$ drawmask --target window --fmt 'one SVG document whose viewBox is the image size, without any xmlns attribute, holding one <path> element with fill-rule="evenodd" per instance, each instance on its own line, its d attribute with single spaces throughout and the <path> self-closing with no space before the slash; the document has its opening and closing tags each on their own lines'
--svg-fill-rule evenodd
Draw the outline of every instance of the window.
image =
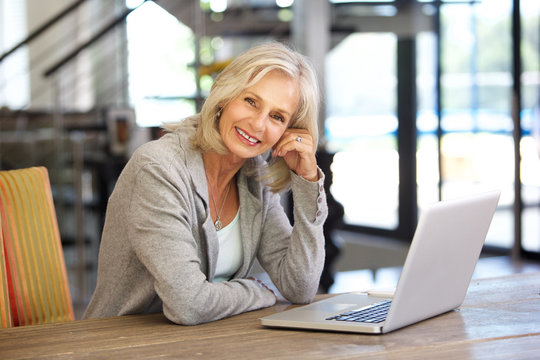
<svg viewBox="0 0 540 360">
<path fill-rule="evenodd" d="M 327 117 L 325 126 L 328 150 L 336 153 L 332 166 L 333 178 L 332 195 L 345 207 L 345 221 L 349 224 L 391 229 L 398 227 L 398 190 L 399 176 L 396 137 L 397 124 L 396 105 L 396 35 L 389 33 L 356 33 L 347 37 L 327 55 L 326 76 Z"/>
<path fill-rule="evenodd" d="M 522 119 L 523 137 L 520 144 L 521 154 L 521 170 L 522 192 L 524 207 L 522 214 L 522 245 L 525 251 L 540 253 L 540 116 L 540 2 L 533 0 L 521 0 L 521 40 L 522 72 L 521 76 L 522 88 Z"/>
<path fill-rule="evenodd" d="M 127 21 L 129 79 L 130 101 L 135 109 L 138 126 L 160 126 L 165 122 L 177 121 L 195 113 L 197 92 L 195 67 L 195 54 L 194 35 L 191 29 L 183 25 L 173 16 L 165 10 L 152 2 L 147 2 L 128 16 Z"/>
<path fill-rule="evenodd" d="M 20 109 L 29 104 L 30 89 L 28 63 L 28 52 L 25 46 L 17 50 L 0 63 L 0 106 L 6 106 L 12 109 Z M 26 6 L 24 1 L 14 0 L 0 0 L 0 54 L 4 54 L 25 38 L 26 34 Z"/>
</svg>

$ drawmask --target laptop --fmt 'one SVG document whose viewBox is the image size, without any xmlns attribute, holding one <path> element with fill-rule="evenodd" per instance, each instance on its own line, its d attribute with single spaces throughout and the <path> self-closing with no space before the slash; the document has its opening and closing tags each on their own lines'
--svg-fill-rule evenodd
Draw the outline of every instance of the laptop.
<svg viewBox="0 0 540 360">
<path fill-rule="evenodd" d="M 500 196 L 500 191 L 496 190 L 462 198 L 438 202 L 430 206 L 422 212 L 401 273 L 395 292 L 389 297 L 367 292 L 349 293 L 339 295 L 303 306 L 272 314 L 260 319 L 262 326 L 273 327 L 376 334 L 384 334 L 452 310 L 461 305 L 464 299 Z"/>
</svg>

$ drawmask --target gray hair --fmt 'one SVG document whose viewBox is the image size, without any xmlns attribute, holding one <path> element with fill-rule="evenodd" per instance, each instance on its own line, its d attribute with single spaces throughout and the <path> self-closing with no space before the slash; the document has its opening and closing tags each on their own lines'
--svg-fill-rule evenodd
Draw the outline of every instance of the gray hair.
<svg viewBox="0 0 540 360">
<path fill-rule="evenodd" d="M 199 115 L 199 122 L 195 134 L 191 139 L 192 145 L 204 152 L 212 150 L 224 155 L 228 151 L 223 143 L 219 130 L 219 119 L 218 112 L 238 96 L 247 88 L 253 85 L 271 71 L 279 71 L 298 82 L 300 96 L 298 108 L 288 125 L 291 128 L 297 128 L 306 129 L 313 138 L 315 152 L 318 142 L 318 116 L 320 96 L 317 78 L 314 70 L 308 59 L 284 44 L 276 42 L 272 42 L 255 46 L 236 57 L 217 77 Z M 287 188 L 290 182 L 290 170 L 282 158 L 278 157 L 271 160 L 265 169 L 261 178 L 275 193 Z M 169 124 L 163 127 L 170 131 L 177 129 L 179 124 Z"/>
</svg>

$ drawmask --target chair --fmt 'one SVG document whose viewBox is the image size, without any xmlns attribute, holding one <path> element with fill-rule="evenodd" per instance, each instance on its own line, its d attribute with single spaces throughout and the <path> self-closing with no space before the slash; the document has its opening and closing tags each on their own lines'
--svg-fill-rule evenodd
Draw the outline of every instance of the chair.
<svg viewBox="0 0 540 360">
<path fill-rule="evenodd" d="M 13 321 L 11 315 L 10 303 L 9 298 L 6 270 L 4 260 L 4 247 L 3 242 L 2 231 L 0 231 L 0 258 L 3 261 L 0 261 L 0 328 L 7 328 L 13 326 Z M 0 226 L 1 224 L 1 217 L 0 219 Z"/>
<path fill-rule="evenodd" d="M 43 167 L 33 167 L 25 169 L 6 171 L 0 171 L 0 218 L 3 247 L 2 265 L 5 269 L 7 287 L 13 325 L 18 326 L 74 320 L 74 314 L 56 216 L 47 169 Z"/>
</svg>

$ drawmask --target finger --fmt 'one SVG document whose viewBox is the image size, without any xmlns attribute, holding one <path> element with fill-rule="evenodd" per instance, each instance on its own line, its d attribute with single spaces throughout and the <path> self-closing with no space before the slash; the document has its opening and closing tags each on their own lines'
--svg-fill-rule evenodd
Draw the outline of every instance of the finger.
<svg viewBox="0 0 540 360">
<path fill-rule="evenodd" d="M 308 133 L 294 132 L 290 132 L 282 136 L 282 137 L 274 147 L 274 151 L 273 152 L 274 156 L 285 156 L 288 152 L 293 151 L 298 151 L 299 153 L 312 152 L 313 146 L 313 142 L 312 138 Z"/>
</svg>

